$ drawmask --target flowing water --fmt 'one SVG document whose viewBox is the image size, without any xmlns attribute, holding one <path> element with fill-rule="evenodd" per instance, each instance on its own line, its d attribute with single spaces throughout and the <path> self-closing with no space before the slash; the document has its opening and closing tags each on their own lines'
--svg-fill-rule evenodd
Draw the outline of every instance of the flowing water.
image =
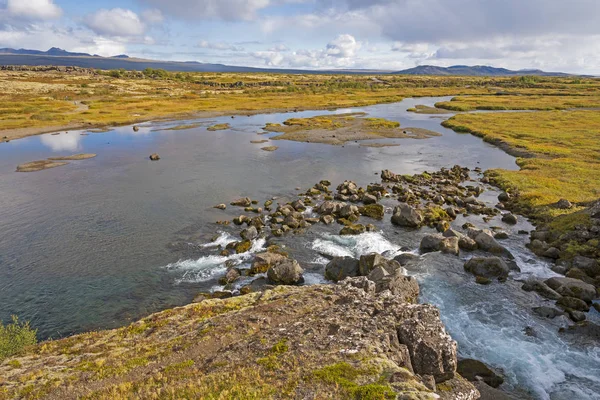
<svg viewBox="0 0 600 400">
<path fill-rule="evenodd" d="M 458 134 L 439 125 L 449 115 L 433 116 L 408 113 L 406 109 L 417 104 L 430 105 L 450 98 L 420 98 L 395 103 L 334 112 L 364 111 L 373 116 L 399 121 L 403 127 L 418 127 L 438 131 L 442 136 L 424 140 L 384 140 L 379 142 L 399 143 L 399 147 L 369 148 L 351 142 L 344 147 L 280 141 L 259 145 L 249 142 L 272 137 L 260 134 L 266 122 L 282 122 L 291 117 L 308 117 L 331 112 L 319 111 L 216 118 L 212 120 L 142 123 L 138 132 L 124 126 L 104 133 L 79 131 L 28 138 L 0 144 L 0 319 L 7 321 L 12 313 L 32 322 L 41 338 L 58 337 L 88 330 L 120 326 L 155 311 L 187 303 L 200 291 L 220 289 L 217 282 L 228 259 L 242 265 L 266 245 L 264 240 L 256 240 L 250 253 L 226 258 L 219 255 L 219 247 L 237 239 L 235 227 L 219 227 L 213 222 L 239 215 L 240 209 L 215 210 L 212 206 L 247 196 L 262 202 L 276 195 L 281 202 L 295 197 L 295 187 L 308 188 L 323 178 L 335 184 L 349 178 L 361 185 L 379 181 L 378 173 L 384 168 L 406 175 L 458 164 L 469 167 L 517 169 L 514 158 L 473 136 Z M 461 269 L 467 254 L 459 258 L 437 254 L 426 255 L 409 273 L 415 275 L 421 284 L 422 300 L 437 305 L 452 336 L 458 341 L 461 356 L 479 359 L 503 371 L 508 381 L 504 386 L 521 396 L 545 399 L 597 398 L 600 391 L 600 347 L 574 343 L 556 332 L 568 323 L 565 318 L 546 320 L 534 315 L 530 308 L 546 303 L 534 294 L 521 291 L 518 281 L 529 276 L 547 277 L 553 274 L 546 263 L 532 255 L 524 246 L 526 239 L 516 231 L 533 229 L 525 220 L 513 228 L 496 219 L 489 224 L 504 227 L 511 237 L 503 243 L 513 252 L 522 271 L 506 283 L 480 286 Z M 429 232 L 426 228 L 415 234 L 392 226 L 387 219 L 376 224 L 380 231 L 352 237 L 337 236 L 338 227 L 316 226 L 304 235 L 279 240 L 306 269 L 306 284 L 322 283 L 327 256 L 352 255 L 380 252 L 390 256 L 406 251 L 416 252 L 421 238 Z M 54 156 L 85 152 L 99 154 L 95 159 L 73 162 L 66 166 L 34 173 L 14 173 L 17 164 Z M 233 127 L 227 131 L 207 132 L 206 126 L 227 122 Z M 199 121 L 203 126 L 187 130 L 164 130 L 169 127 Z M 481 198 L 493 205 L 496 193 L 490 188 Z M 280 147 L 274 153 L 262 151 L 260 147 L 272 144 Z M 147 155 L 158 151 L 162 159 L 151 163 Z M 470 222 L 483 227 L 482 218 L 469 218 Z M 525 334 L 525 327 L 532 327 L 535 337 Z M 458 227 L 466 221 L 461 217 L 453 224 Z M 591 311 L 590 319 L 598 319 L 598 313 Z M 242 279 L 238 287 L 250 282 Z"/>
</svg>

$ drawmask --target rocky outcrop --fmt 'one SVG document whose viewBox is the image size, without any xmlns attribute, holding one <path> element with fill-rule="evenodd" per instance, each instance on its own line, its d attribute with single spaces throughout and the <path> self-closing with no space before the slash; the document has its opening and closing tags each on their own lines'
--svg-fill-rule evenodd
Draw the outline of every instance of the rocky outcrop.
<svg viewBox="0 0 600 400">
<path fill-rule="evenodd" d="M 456 343 L 447 333 L 435 306 L 409 304 L 387 290 L 378 292 L 374 284 L 364 277 L 348 279 L 337 285 L 281 286 L 264 292 L 223 299 L 206 299 L 194 304 L 158 313 L 126 327 L 110 331 L 100 331 L 41 344 L 22 356 L 0 364 L 0 380 L 7 398 L 16 398 L 26 390 L 31 397 L 72 398 L 95 396 L 106 397 L 139 398 L 149 394 L 159 396 L 185 392 L 185 397 L 244 398 L 366 398 L 364 393 L 386 393 L 382 398 L 415 399 L 455 399 L 474 400 L 480 397 L 475 387 L 457 375 Z"/>
</svg>

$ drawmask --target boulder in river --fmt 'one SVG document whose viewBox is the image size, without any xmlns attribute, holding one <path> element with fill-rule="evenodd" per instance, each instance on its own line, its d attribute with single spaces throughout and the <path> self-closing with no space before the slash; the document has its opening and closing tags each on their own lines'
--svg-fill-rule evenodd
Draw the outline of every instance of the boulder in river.
<svg viewBox="0 0 600 400">
<path fill-rule="evenodd" d="M 498 257 L 473 257 L 464 264 L 464 269 L 469 272 L 475 275 L 490 279 L 493 278 L 497 278 L 500 280 L 505 280 L 508 276 L 509 272 L 509 268 L 505 261 Z"/>
<path fill-rule="evenodd" d="M 304 271 L 296 260 L 286 258 L 280 262 L 270 267 L 267 272 L 268 281 L 275 284 L 292 285 L 298 284 L 304 282 L 303 273 Z"/>
<path fill-rule="evenodd" d="M 502 377 L 491 369 L 481 361 L 470 359 L 463 359 L 458 361 L 457 372 L 463 377 L 471 382 L 475 382 L 481 380 L 491 387 L 496 388 L 500 386 L 504 381 Z"/>
<path fill-rule="evenodd" d="M 250 275 L 254 275 L 267 272 L 269 268 L 285 260 L 286 256 L 278 253 L 270 252 L 264 252 L 256 255 L 253 262 L 249 272 Z"/>
<path fill-rule="evenodd" d="M 255 226 L 251 226 L 248 228 L 243 230 L 240 234 L 241 238 L 245 240 L 253 240 L 257 238 L 258 236 L 258 231 L 256 227 Z"/>
<path fill-rule="evenodd" d="M 394 260 L 390 260 L 381 255 L 377 253 L 373 253 L 361 256 L 359 260 L 359 270 L 358 274 L 364 276 L 369 275 L 371 271 L 378 267 L 382 267 L 388 271 L 391 275 L 392 274 L 399 270 L 404 273 L 404 270 L 400 264 L 400 263 Z"/>
<path fill-rule="evenodd" d="M 456 237 L 445 237 L 440 234 L 431 234 L 424 237 L 421 241 L 419 249 L 420 249 L 421 253 L 426 253 L 440 251 L 444 253 L 459 255 L 459 239 Z"/>
<path fill-rule="evenodd" d="M 384 217 L 384 209 L 383 205 L 377 204 L 369 204 L 367 205 L 359 208 L 359 212 L 361 215 L 369 217 L 375 219 L 382 220 Z"/>
<path fill-rule="evenodd" d="M 251 199 L 246 197 L 247 198 L 242 198 L 235 200 L 230 203 L 233 206 L 244 207 L 248 207 L 252 205 L 252 203 Z"/>
<path fill-rule="evenodd" d="M 515 215 L 511 213 L 507 213 L 502 216 L 502 221 L 508 224 L 514 225 L 517 224 L 518 220 L 516 216 Z"/>
<path fill-rule="evenodd" d="M 156 161 L 160 160 L 160 156 L 156 153 L 154 153 L 150 155 L 149 158 L 152 161 Z"/>
<path fill-rule="evenodd" d="M 409 205 L 405 203 L 401 203 L 400 205 L 394 208 L 392 219 L 392 224 L 399 226 L 417 228 L 423 223 L 423 218 L 421 214 L 415 209 Z"/>
<path fill-rule="evenodd" d="M 592 285 L 584 282 L 578 279 L 563 277 L 554 277 L 544 281 L 548 286 L 563 296 L 568 296 L 580 299 L 588 303 L 597 298 L 596 288 Z"/>
<path fill-rule="evenodd" d="M 326 265 L 325 272 L 325 278 L 336 282 L 343 280 L 348 277 L 355 277 L 359 275 L 359 260 L 351 257 L 335 257 Z"/>
</svg>

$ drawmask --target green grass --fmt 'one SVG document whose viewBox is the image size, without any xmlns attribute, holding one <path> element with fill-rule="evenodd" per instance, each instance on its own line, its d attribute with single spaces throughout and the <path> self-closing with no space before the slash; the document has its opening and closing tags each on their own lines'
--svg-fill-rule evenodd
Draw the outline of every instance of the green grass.
<svg viewBox="0 0 600 400">
<path fill-rule="evenodd" d="M 20 354 L 29 346 L 35 345 L 37 342 L 37 331 L 31 328 L 28 322 L 20 322 L 16 316 L 12 316 L 12 323 L 5 325 L 0 321 L 0 361 L 6 358 Z"/>
<path fill-rule="evenodd" d="M 489 142 L 508 146 L 508 150 L 530 155 L 530 158 L 521 158 L 517 161 L 520 168 L 518 171 L 492 170 L 487 175 L 502 188 L 520 194 L 516 204 L 519 212 L 547 221 L 564 212 L 551 206 L 563 197 L 575 203 L 587 203 L 600 198 L 600 148 L 600 113 L 593 111 L 547 111 L 531 113 L 465 114 L 458 115 L 445 122 L 444 126 L 451 128 L 459 132 L 467 132 L 478 136 Z"/>
</svg>

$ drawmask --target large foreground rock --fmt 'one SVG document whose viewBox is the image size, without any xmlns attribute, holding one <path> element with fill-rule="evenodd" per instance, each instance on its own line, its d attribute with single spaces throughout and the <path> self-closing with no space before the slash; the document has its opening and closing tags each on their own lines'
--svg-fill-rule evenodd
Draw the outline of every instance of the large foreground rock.
<svg viewBox="0 0 600 400">
<path fill-rule="evenodd" d="M 243 398 L 350 399 L 363 398 L 375 388 L 388 394 L 386 398 L 432 400 L 454 399 L 475 400 L 480 396 L 475 387 L 456 374 L 456 344 L 446 331 L 436 308 L 430 305 L 409 304 L 386 291 L 377 294 L 372 284 L 361 287 L 361 277 L 350 279 L 338 285 L 282 286 L 263 292 L 225 299 L 211 299 L 155 314 L 124 328 L 88 333 L 35 346 L 19 357 L 0 362 L 0 381 L 5 398 L 21 398 L 25 392 L 32 398 L 124 398 L 173 397 L 175 392 L 187 398 Z M 438 392 L 428 388 L 432 380 L 438 382 Z"/>
</svg>

